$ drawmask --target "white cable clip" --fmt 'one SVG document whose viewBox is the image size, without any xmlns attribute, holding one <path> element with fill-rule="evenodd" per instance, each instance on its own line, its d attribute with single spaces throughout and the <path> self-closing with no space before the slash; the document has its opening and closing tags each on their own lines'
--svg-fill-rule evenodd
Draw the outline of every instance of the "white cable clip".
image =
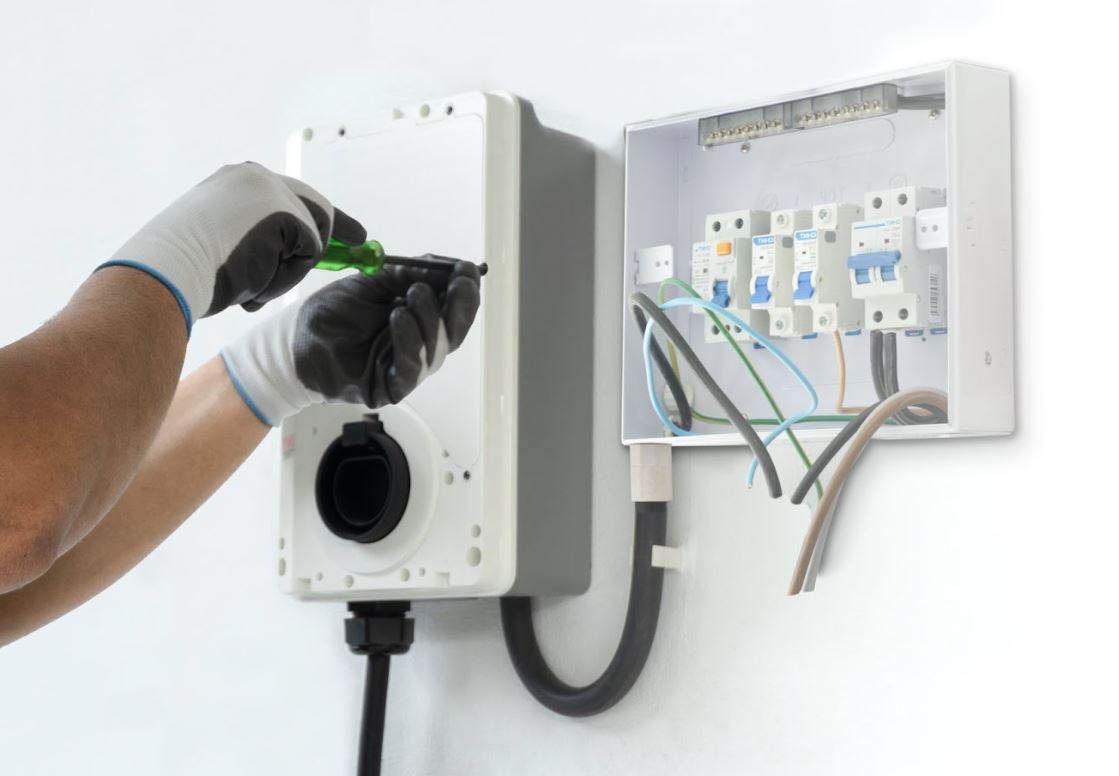
<svg viewBox="0 0 1119 776">
<path fill-rule="evenodd" d="M 679 571 L 682 567 L 683 556 L 680 548 L 660 545 L 654 545 L 652 548 L 651 567 Z"/>
</svg>

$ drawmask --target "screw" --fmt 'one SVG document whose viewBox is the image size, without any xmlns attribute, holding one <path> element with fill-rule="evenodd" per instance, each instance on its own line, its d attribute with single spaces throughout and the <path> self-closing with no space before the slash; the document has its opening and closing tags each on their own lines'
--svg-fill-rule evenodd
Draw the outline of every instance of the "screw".
<svg viewBox="0 0 1119 776">
<path fill-rule="evenodd" d="M 881 311 L 875 311 L 873 315 L 874 322 L 881 322 L 883 318 L 883 315 Z"/>
<path fill-rule="evenodd" d="M 785 326 L 784 321 L 778 319 L 775 323 L 775 327 L 778 331 L 783 330 L 784 326 Z"/>
<path fill-rule="evenodd" d="M 749 142 L 744 142 L 740 147 L 740 153 L 746 154 L 750 152 L 751 146 Z"/>
<path fill-rule="evenodd" d="M 818 325 L 821 327 L 827 327 L 829 320 L 827 316 L 821 316 L 818 320 Z"/>
<path fill-rule="evenodd" d="M 984 359 L 985 365 L 990 366 L 992 363 L 992 357 L 990 352 L 986 351 L 984 355 Z"/>
<path fill-rule="evenodd" d="M 933 109 L 928 111 L 928 118 L 931 120 L 937 120 L 941 114 L 939 109 Z"/>
<path fill-rule="evenodd" d="M 829 212 L 827 208 L 821 208 L 818 212 L 818 218 L 821 220 L 825 220 L 829 217 Z"/>
<path fill-rule="evenodd" d="M 909 313 L 906 308 L 899 309 L 898 315 L 899 319 L 903 320 L 907 320 Z"/>
<path fill-rule="evenodd" d="M 302 137 L 305 142 L 312 140 L 314 134 L 312 128 L 305 128 L 302 133 Z"/>
</svg>

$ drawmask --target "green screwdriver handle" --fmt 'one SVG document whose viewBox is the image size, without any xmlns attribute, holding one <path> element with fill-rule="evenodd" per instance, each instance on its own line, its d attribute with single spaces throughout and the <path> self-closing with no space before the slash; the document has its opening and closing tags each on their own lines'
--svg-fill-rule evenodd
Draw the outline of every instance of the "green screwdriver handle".
<svg viewBox="0 0 1119 776">
<path fill-rule="evenodd" d="M 358 245 L 349 245 L 331 237 L 320 261 L 316 264 L 316 268 L 333 271 L 337 271 L 350 268 L 356 269 L 367 275 L 374 275 L 381 269 L 385 262 L 385 253 L 381 244 L 373 239 Z"/>
<path fill-rule="evenodd" d="M 331 237 L 321 259 L 315 266 L 319 269 L 334 271 L 352 268 L 370 276 L 375 275 L 386 264 L 405 266 L 420 269 L 444 271 L 452 271 L 458 263 L 457 259 L 440 256 L 409 257 L 387 256 L 381 244 L 375 240 L 369 240 L 359 245 L 349 245 Z M 487 275 L 488 266 L 484 263 L 477 265 L 480 275 Z"/>
</svg>

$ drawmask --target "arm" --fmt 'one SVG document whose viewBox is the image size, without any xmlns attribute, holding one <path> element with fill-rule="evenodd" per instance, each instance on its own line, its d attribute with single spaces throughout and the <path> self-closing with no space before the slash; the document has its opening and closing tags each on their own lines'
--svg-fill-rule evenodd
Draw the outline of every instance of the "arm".
<svg viewBox="0 0 1119 776">
<path fill-rule="evenodd" d="M 193 321 L 237 304 L 254 310 L 292 287 L 313 267 L 331 233 L 350 243 L 365 240 L 364 229 L 309 187 L 251 163 L 225 167 L 196 186 L 149 222 L 84 284 L 61 314 L 33 334 L 0 350 L 0 595 L 34 580 L 99 522 L 127 485 L 165 414 L 181 367 L 185 346 Z"/>
<path fill-rule="evenodd" d="M 464 340 L 480 304 L 478 271 L 472 264 L 460 263 L 451 274 L 391 267 L 371 278 L 358 274 L 330 284 L 299 305 L 286 308 L 260 323 L 180 384 L 166 418 L 132 482 L 102 522 L 37 580 L 0 597 L 0 646 L 14 641 L 87 601 L 122 576 L 163 541 L 229 477 L 276 423 L 306 406 L 326 400 L 360 402 L 374 408 L 403 399 Z"/>
<path fill-rule="evenodd" d="M 166 289 L 149 276 L 123 268 L 110 268 L 91 277 L 59 315 L 34 333 L 0 350 L 0 594 L 42 573 L 62 550 L 82 536 L 117 498 L 132 475 L 166 411 L 181 367 L 187 338 L 178 306 Z"/>
<path fill-rule="evenodd" d="M 24 587 L 0 597 L 0 647 L 71 611 L 109 586 L 158 546 L 238 468 L 270 429 L 258 421 L 234 389 L 219 358 L 213 358 L 179 385 L 165 420 L 128 489 L 98 525 L 78 545 L 60 557 L 49 571 Z"/>
</svg>

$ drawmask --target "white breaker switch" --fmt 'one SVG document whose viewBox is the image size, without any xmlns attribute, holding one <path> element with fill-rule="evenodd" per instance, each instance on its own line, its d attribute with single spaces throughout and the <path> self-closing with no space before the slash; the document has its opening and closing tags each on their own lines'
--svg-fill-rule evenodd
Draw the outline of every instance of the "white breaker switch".
<svg viewBox="0 0 1119 776">
<path fill-rule="evenodd" d="M 773 211 L 770 233 L 752 238 L 752 261 L 749 279 L 749 301 L 751 311 L 765 311 L 768 317 L 768 334 L 774 337 L 787 337 L 810 333 L 810 328 L 798 329 L 795 322 L 793 293 L 794 261 L 794 235 L 796 231 L 811 226 L 811 212 L 807 210 L 789 210 Z M 757 324 L 751 319 L 752 326 Z"/>
<path fill-rule="evenodd" d="M 851 225 L 863 217 L 863 208 L 854 204 L 828 203 L 815 206 L 812 211 L 812 226 L 808 229 L 798 229 L 794 234 L 795 265 L 793 279 L 793 300 L 795 307 L 795 324 L 798 331 L 826 332 L 858 330 L 862 326 L 863 303 L 853 299 L 848 275 L 847 260 L 851 253 Z"/>
<path fill-rule="evenodd" d="M 921 250 L 917 248 L 916 219 L 918 211 L 945 206 L 945 190 L 919 187 L 904 187 L 884 191 L 868 192 L 864 201 L 866 220 L 854 222 L 851 226 L 851 254 L 848 259 L 849 279 L 853 297 L 864 301 L 864 318 L 866 327 L 871 330 L 936 328 L 944 325 L 944 272 L 946 253 L 945 249 Z"/>
<path fill-rule="evenodd" d="M 738 278 L 748 271 L 750 259 L 749 237 L 767 231 L 770 223 L 768 211 L 744 210 L 706 216 L 705 222 L 705 241 L 693 244 L 691 272 L 693 287 L 700 296 L 725 308 L 744 318 L 748 318 L 748 306 L 740 292 Z M 704 327 L 705 342 L 714 343 L 725 341 L 717 327 L 710 323 Z M 736 340 L 743 341 L 750 337 L 738 327 L 723 321 Z M 695 306 L 694 313 L 706 316 L 706 311 Z"/>
</svg>

